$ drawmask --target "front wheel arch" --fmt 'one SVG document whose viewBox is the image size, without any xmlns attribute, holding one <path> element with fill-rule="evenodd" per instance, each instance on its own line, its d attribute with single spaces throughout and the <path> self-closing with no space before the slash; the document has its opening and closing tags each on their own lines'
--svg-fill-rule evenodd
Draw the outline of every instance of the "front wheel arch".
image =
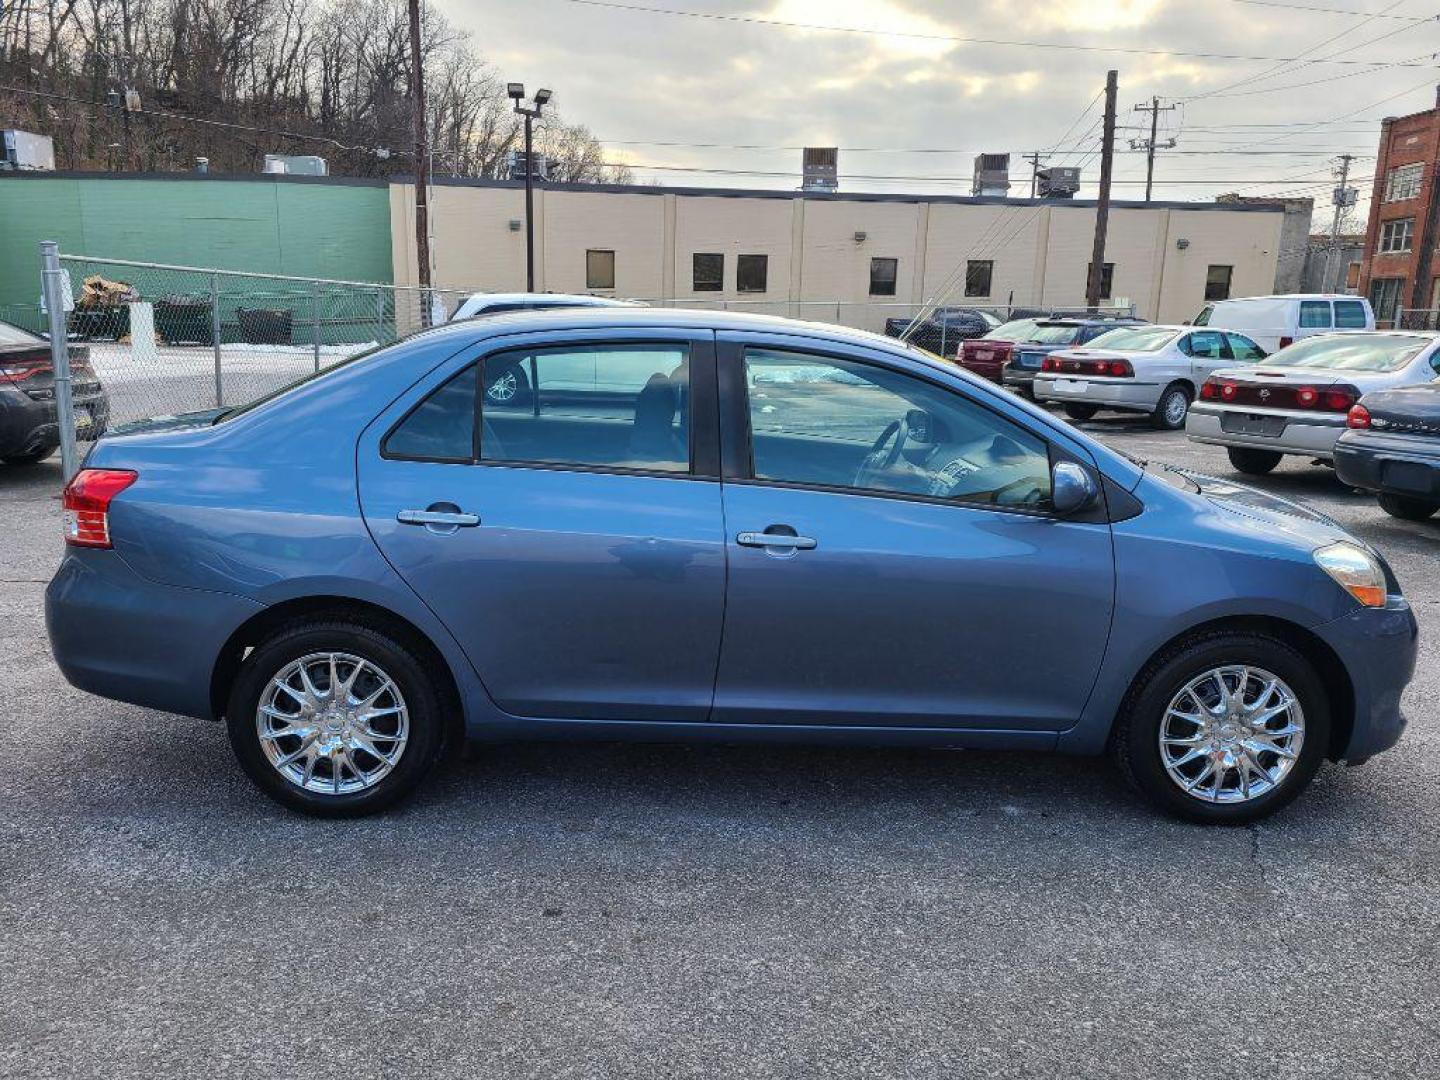
<svg viewBox="0 0 1440 1080">
<path fill-rule="evenodd" d="M 396 638 L 413 650 L 435 679 L 444 714 L 444 738 L 442 754 L 459 744 L 464 738 L 463 705 L 455 677 L 443 655 L 426 634 L 407 619 L 377 604 L 342 596 L 312 596 L 283 601 L 258 612 L 235 630 L 220 650 L 212 672 L 209 697 L 212 718 L 223 721 L 232 689 L 242 663 L 249 651 L 282 628 L 299 622 L 343 620 L 365 624 Z"/>
<path fill-rule="evenodd" d="M 1302 625 L 1283 619 L 1267 616 L 1224 617 L 1199 624 L 1179 633 L 1154 650 L 1134 674 L 1111 723 L 1111 736 L 1115 732 L 1119 720 L 1131 706 L 1152 673 L 1172 655 L 1205 637 L 1223 633 L 1255 633 L 1273 637 L 1299 652 L 1311 665 L 1323 685 L 1331 707 L 1331 731 L 1326 756 L 1331 761 L 1339 761 L 1351 741 L 1355 718 L 1354 689 L 1343 663 L 1330 646 Z"/>
</svg>

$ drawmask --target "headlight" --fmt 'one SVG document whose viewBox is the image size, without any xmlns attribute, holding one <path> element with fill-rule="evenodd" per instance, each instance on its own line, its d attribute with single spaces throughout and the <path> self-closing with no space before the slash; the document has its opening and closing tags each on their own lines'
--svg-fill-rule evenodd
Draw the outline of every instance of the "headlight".
<svg viewBox="0 0 1440 1080">
<path fill-rule="evenodd" d="M 1339 542 L 1313 552 L 1315 561 L 1325 572 L 1362 605 L 1368 607 L 1382 607 L 1386 604 L 1387 590 L 1385 574 L 1377 559 L 1363 548 L 1348 542 Z"/>
</svg>

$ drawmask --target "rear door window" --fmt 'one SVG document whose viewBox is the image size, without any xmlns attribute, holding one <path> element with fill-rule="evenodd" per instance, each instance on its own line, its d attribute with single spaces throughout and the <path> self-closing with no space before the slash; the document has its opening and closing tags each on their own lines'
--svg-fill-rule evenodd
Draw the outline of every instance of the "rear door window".
<svg viewBox="0 0 1440 1080">
<path fill-rule="evenodd" d="M 1245 336 L 1231 332 L 1227 334 L 1233 359 L 1242 362 L 1254 362 L 1264 358 L 1267 354 L 1259 346 Z"/>
<path fill-rule="evenodd" d="M 1208 359 L 1230 359 L 1229 348 L 1225 341 L 1225 336 L 1217 331 L 1207 330 L 1193 332 L 1188 337 L 1188 345 L 1185 350 L 1187 354 L 1193 357 Z"/>
<path fill-rule="evenodd" d="M 1335 324 L 1337 328 L 1346 329 L 1363 329 L 1367 327 L 1368 323 L 1365 304 L 1357 300 L 1343 300 L 1334 302 Z"/>
<path fill-rule="evenodd" d="M 1300 328 L 1330 328 L 1332 325 L 1331 306 L 1329 301 L 1300 301 L 1299 324 Z"/>
</svg>

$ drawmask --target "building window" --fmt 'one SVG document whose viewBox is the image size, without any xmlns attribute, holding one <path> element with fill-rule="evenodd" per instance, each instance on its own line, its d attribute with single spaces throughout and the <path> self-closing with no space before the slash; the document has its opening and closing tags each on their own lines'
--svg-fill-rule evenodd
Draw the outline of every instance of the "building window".
<svg viewBox="0 0 1440 1080">
<path fill-rule="evenodd" d="M 870 273 L 869 296 L 895 296 L 898 272 L 898 259 L 892 258 L 877 257 L 870 260 Z"/>
<path fill-rule="evenodd" d="M 613 250 L 589 249 L 586 253 L 586 288 L 591 289 L 615 289 L 615 254 Z"/>
<path fill-rule="evenodd" d="M 965 286 L 965 297 L 987 297 L 991 295 L 993 269 L 993 260 L 968 260 L 967 264 Z"/>
<path fill-rule="evenodd" d="M 758 292 L 763 293 L 767 291 L 768 264 L 768 255 L 742 254 L 737 257 L 737 290 L 742 293 Z"/>
<path fill-rule="evenodd" d="M 1419 195 L 1424 165 L 1418 163 L 1394 167 L 1387 172 L 1383 202 L 1388 202 L 1412 199 Z"/>
<path fill-rule="evenodd" d="M 1112 297 L 1114 262 L 1106 262 L 1102 264 L 1100 283 L 1099 299 L 1108 300 Z M 1093 262 L 1087 265 L 1087 275 L 1086 282 L 1088 291 L 1090 275 L 1093 271 Z"/>
<path fill-rule="evenodd" d="M 1372 280 L 1370 284 L 1370 298 L 1378 326 L 1382 323 L 1392 323 L 1395 318 L 1397 305 L 1405 282 L 1404 278 L 1381 278 Z"/>
<path fill-rule="evenodd" d="M 1213 264 L 1208 266 L 1205 286 L 1204 299 L 1209 301 L 1229 299 L 1233 270 L 1233 266 Z"/>
<path fill-rule="evenodd" d="M 1403 253 L 1411 251 L 1414 223 L 1413 217 L 1383 222 L 1381 226 L 1378 248 L 1379 253 Z"/>
<path fill-rule="evenodd" d="M 693 258 L 693 291 L 721 291 L 723 287 L 724 265 L 724 255 L 716 253 L 694 253 Z"/>
</svg>

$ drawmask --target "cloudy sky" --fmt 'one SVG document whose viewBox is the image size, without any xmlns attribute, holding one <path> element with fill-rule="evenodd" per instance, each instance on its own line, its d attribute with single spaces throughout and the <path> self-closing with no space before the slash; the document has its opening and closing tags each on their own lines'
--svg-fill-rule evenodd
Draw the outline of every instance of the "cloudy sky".
<svg viewBox="0 0 1440 1080">
<path fill-rule="evenodd" d="M 1102 88 L 1108 67 L 1119 71 L 1116 198 L 1141 197 L 1145 155 L 1128 147 L 1129 139 L 1148 135 L 1148 116 L 1132 109 L 1156 95 L 1177 108 L 1161 114 L 1161 141 L 1175 136 L 1178 145 L 1157 158 L 1157 199 L 1208 199 L 1223 191 L 1311 195 L 1328 205 L 1334 155 L 1353 153 L 1352 180 L 1367 196 L 1381 117 L 1429 108 L 1440 80 L 1440 4 L 1423 0 L 692 0 L 437 0 L 447 16 L 470 33 L 502 77 L 550 87 L 567 119 L 585 123 L 606 143 L 612 160 L 632 163 L 638 179 L 676 185 L 794 188 L 802 145 L 838 145 L 845 189 L 967 193 L 973 157 L 978 152 L 1011 152 L 1015 194 L 1028 194 L 1028 165 L 1018 155 L 1045 149 L 1052 164 L 1082 166 L 1083 195 L 1093 196 L 1098 170 Z"/>
</svg>

